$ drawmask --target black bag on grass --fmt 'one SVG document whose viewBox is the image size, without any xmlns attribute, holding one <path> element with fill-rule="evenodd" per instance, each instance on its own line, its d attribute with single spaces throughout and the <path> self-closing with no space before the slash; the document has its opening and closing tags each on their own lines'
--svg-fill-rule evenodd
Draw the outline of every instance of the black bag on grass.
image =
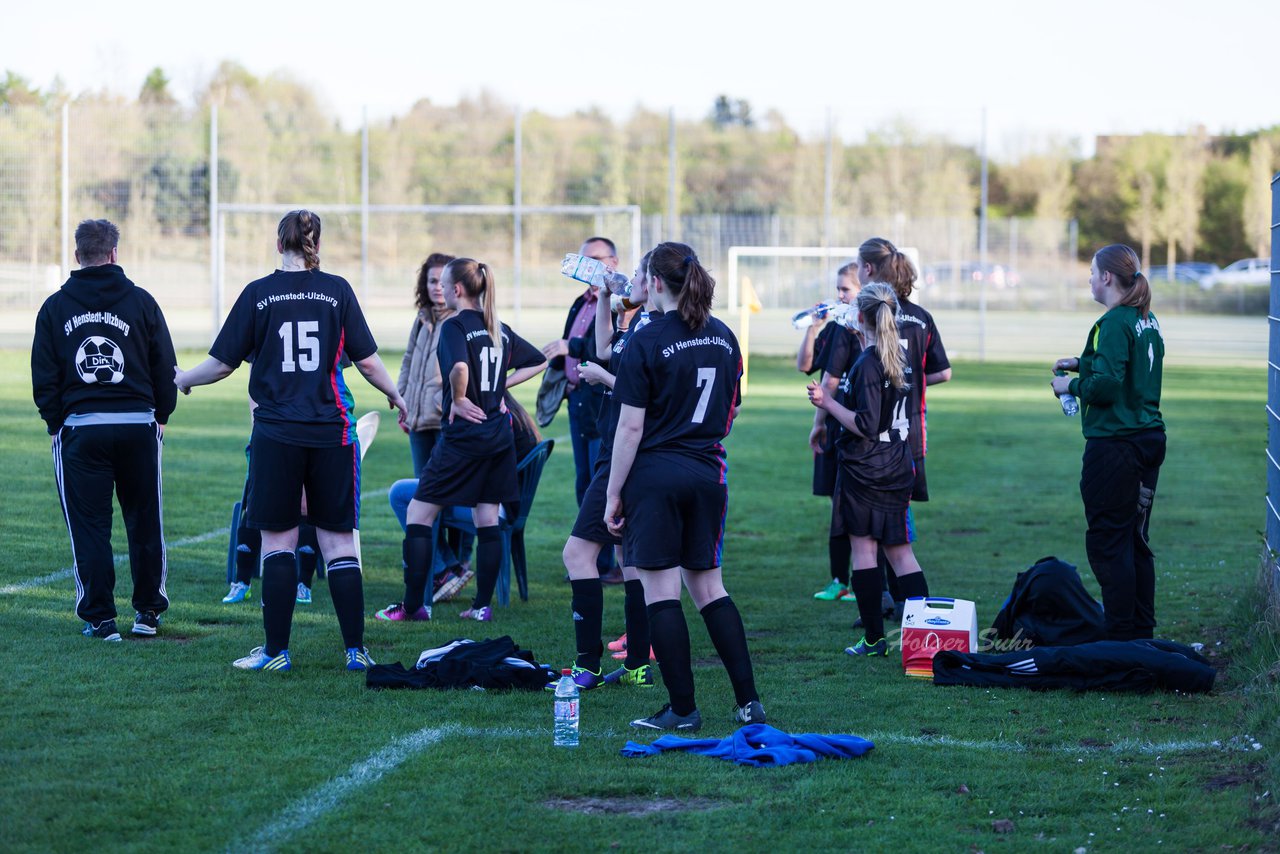
<svg viewBox="0 0 1280 854">
<path fill-rule="evenodd" d="M 1075 566 L 1050 556 L 1042 558 L 1027 570 L 1018 574 L 1012 591 L 994 622 L 992 628 L 997 640 L 1018 642 L 1023 646 L 1070 646 L 1102 640 L 1105 636 L 1102 606 L 1085 590 Z"/>
</svg>

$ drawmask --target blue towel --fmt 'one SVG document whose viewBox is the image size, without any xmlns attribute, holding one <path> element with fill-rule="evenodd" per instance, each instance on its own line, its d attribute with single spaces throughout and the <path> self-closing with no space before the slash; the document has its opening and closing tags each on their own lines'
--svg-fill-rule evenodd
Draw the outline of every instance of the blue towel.
<svg viewBox="0 0 1280 854">
<path fill-rule="evenodd" d="M 814 762 L 822 758 L 854 758 L 864 755 L 875 747 L 871 741 L 851 735 L 825 735 L 809 733 L 792 735 L 765 724 L 751 724 L 742 727 L 729 737 L 722 739 L 693 739 L 667 734 L 648 745 L 628 741 L 620 752 L 623 757 L 635 758 L 651 756 L 667 751 L 677 750 L 707 756 L 750 766 L 773 766 Z"/>
</svg>

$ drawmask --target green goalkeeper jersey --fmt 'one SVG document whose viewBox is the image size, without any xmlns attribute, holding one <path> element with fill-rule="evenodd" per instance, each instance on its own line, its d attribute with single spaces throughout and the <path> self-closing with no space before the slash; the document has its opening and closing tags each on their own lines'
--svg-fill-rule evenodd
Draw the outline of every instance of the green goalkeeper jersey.
<svg viewBox="0 0 1280 854">
<path fill-rule="evenodd" d="M 1159 407 L 1161 390 L 1164 343 L 1157 317 L 1150 313 L 1144 321 L 1135 307 L 1118 305 L 1108 310 L 1093 326 L 1079 360 L 1079 376 L 1071 381 L 1069 389 L 1078 399 L 1082 408 L 1082 428 L 1085 438 L 1102 438 L 1122 436 L 1164 427 Z"/>
</svg>

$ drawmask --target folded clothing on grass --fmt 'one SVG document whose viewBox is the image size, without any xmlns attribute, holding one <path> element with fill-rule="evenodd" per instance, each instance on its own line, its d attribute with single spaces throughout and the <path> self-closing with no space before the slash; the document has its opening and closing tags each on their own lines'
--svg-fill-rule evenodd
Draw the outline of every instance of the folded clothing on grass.
<svg viewBox="0 0 1280 854">
<path fill-rule="evenodd" d="M 389 665 L 375 665 L 366 672 L 366 686 L 372 689 L 395 688 L 425 688 L 448 689 L 458 688 L 542 690 L 554 675 L 548 667 L 537 662 L 531 651 L 520 649 L 508 635 L 500 638 L 480 641 L 457 639 L 441 647 L 425 650 L 412 670 L 405 669 L 399 662 Z"/>
<path fill-rule="evenodd" d="M 820 759 L 843 759 L 860 757 L 875 748 L 871 741 L 853 735 L 790 734 L 765 724 L 748 724 L 724 739 L 692 739 L 668 734 L 647 745 L 628 741 L 620 752 L 623 757 L 634 758 L 652 756 L 668 751 L 681 751 L 751 766 L 772 766 L 814 762 Z"/>
<path fill-rule="evenodd" d="M 1059 647 L 1036 647 L 1029 650 L 1002 654 L 969 654 L 947 651 L 939 652 L 933 661 L 935 686 L 954 685 L 1016 687 L 1039 689 L 1070 688 L 1081 691 L 1092 690 L 1145 693 L 1156 689 L 1207 694 L 1213 687 L 1216 671 L 1210 662 L 1190 647 L 1167 640 L 1140 639 L 1125 641 L 1104 641 Z"/>
</svg>

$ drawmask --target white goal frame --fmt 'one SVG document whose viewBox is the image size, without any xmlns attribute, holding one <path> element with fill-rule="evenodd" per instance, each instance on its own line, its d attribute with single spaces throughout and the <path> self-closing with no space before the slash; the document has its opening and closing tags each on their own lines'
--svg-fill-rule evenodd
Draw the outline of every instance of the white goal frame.
<svg viewBox="0 0 1280 854">
<path fill-rule="evenodd" d="M 730 246 L 727 253 L 727 275 L 729 280 L 728 299 L 728 309 L 735 312 L 738 308 L 740 300 L 739 257 L 779 257 L 794 258 L 815 257 L 825 259 L 829 267 L 832 258 L 857 258 L 858 247 L 769 246 Z M 918 276 L 921 269 L 919 249 L 912 247 L 902 247 L 898 250 L 907 256 L 915 267 Z"/>
</svg>

